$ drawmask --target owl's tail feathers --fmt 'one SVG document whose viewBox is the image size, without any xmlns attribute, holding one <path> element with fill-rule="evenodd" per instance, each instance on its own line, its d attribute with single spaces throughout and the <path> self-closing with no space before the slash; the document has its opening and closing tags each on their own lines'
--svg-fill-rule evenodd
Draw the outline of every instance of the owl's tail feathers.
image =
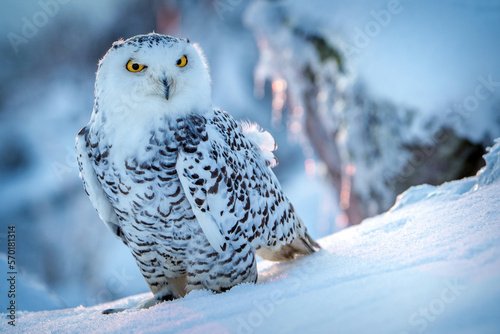
<svg viewBox="0 0 500 334">
<path fill-rule="evenodd" d="M 320 246 L 306 231 L 304 236 L 296 239 L 291 243 L 291 246 L 295 249 L 297 254 L 306 255 L 311 254 L 318 251 L 318 250 L 322 248 Z"/>
<path fill-rule="evenodd" d="M 293 260 L 295 257 L 295 255 L 308 255 L 318 251 L 322 248 L 306 231 L 304 236 L 298 237 L 289 244 L 281 246 L 279 249 L 259 248 L 256 252 L 259 256 L 266 260 L 273 261 L 282 261 Z"/>
<path fill-rule="evenodd" d="M 303 250 L 302 252 L 297 252 L 300 254 L 305 254 L 303 255 L 311 254 L 321 249 L 320 245 L 309 235 L 306 228 L 304 223 L 300 217 L 298 217 L 299 223 L 303 226 L 304 230 L 304 236 L 300 237 L 292 242 L 292 246 L 296 241 L 297 245 L 296 244 L 295 248 Z"/>
</svg>

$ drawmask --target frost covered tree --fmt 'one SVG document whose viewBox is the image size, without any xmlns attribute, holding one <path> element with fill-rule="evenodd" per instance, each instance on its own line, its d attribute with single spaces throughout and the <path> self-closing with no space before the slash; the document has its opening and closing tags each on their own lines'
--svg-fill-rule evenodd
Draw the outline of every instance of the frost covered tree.
<svg viewBox="0 0 500 334">
<path fill-rule="evenodd" d="M 255 34 L 260 53 L 260 59 L 255 71 L 256 88 L 263 87 L 266 81 L 272 81 L 273 101 L 272 117 L 275 121 L 287 123 L 289 131 L 297 135 L 304 146 L 306 155 L 312 156 L 311 146 L 325 168 L 327 178 L 339 194 L 340 206 L 345 213 L 341 219 L 348 220 L 349 224 L 359 224 L 362 219 L 385 211 L 392 206 L 397 195 L 412 185 L 424 183 L 437 184 L 474 174 L 481 166 L 484 149 L 500 131 L 500 125 L 494 110 L 498 110 L 498 104 L 491 107 L 489 111 L 479 116 L 490 122 L 490 133 L 474 140 L 464 129 L 463 120 L 455 109 L 429 113 L 385 99 L 374 97 L 370 94 L 370 89 L 357 77 L 356 69 L 351 62 L 349 44 L 345 42 L 344 35 L 326 23 L 330 14 L 335 12 L 335 2 L 319 0 L 310 2 L 301 1 L 295 2 L 255 1 L 246 12 L 245 21 Z"/>
</svg>

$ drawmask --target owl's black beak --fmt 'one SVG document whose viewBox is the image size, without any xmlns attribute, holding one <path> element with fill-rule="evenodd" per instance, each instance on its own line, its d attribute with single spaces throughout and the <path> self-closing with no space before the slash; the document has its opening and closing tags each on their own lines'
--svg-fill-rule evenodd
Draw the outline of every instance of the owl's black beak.
<svg viewBox="0 0 500 334">
<path fill-rule="evenodd" d="M 170 89 L 170 85 L 168 79 L 166 78 L 163 79 L 164 90 L 164 94 L 166 99 L 168 100 L 169 98 Z"/>
</svg>

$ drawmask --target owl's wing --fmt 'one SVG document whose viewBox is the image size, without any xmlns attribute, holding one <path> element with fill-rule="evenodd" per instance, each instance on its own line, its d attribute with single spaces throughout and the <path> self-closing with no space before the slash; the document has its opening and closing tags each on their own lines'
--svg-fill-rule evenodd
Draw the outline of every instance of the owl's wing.
<svg viewBox="0 0 500 334">
<path fill-rule="evenodd" d="M 271 151 L 275 146 L 271 135 L 256 130 L 248 131 L 247 125 L 247 138 L 239 124 L 229 115 L 220 111 L 214 118 L 207 121 L 206 128 L 207 139 L 188 150 L 180 150 L 176 168 L 185 193 L 201 227 L 212 247 L 219 252 L 225 251 L 229 243 L 237 251 L 242 244 L 250 242 L 254 248 L 264 247 L 273 250 L 290 243 L 297 237 L 304 238 L 307 234 L 305 228 L 288 200 L 283 194 L 276 178 L 269 166 L 275 161 Z"/>
<path fill-rule="evenodd" d="M 78 164 L 79 164 L 80 176 L 83 182 L 85 190 L 101 219 L 114 234 L 123 241 L 123 235 L 115 212 L 98 179 L 89 156 L 88 125 L 80 130 L 76 138 L 76 148 Z"/>
</svg>

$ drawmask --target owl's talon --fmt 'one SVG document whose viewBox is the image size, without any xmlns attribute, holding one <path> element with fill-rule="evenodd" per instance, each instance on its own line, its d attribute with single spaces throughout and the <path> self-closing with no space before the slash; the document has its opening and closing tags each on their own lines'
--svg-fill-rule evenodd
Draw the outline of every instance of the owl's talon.
<svg viewBox="0 0 500 334">
<path fill-rule="evenodd" d="M 136 309 L 147 309 L 157 304 L 161 303 L 165 301 L 170 301 L 176 298 L 174 296 L 170 291 L 167 291 L 163 293 L 157 293 L 154 297 L 146 299 L 142 301 L 133 308 Z"/>
<path fill-rule="evenodd" d="M 124 308 L 110 308 L 112 309 L 107 309 L 103 311 L 102 310 L 102 314 L 106 314 L 105 315 L 118 313 L 127 310 Z"/>
<path fill-rule="evenodd" d="M 134 309 L 147 309 L 157 304 L 163 302 L 153 297 L 145 300 L 141 302 L 134 307 Z"/>
</svg>

